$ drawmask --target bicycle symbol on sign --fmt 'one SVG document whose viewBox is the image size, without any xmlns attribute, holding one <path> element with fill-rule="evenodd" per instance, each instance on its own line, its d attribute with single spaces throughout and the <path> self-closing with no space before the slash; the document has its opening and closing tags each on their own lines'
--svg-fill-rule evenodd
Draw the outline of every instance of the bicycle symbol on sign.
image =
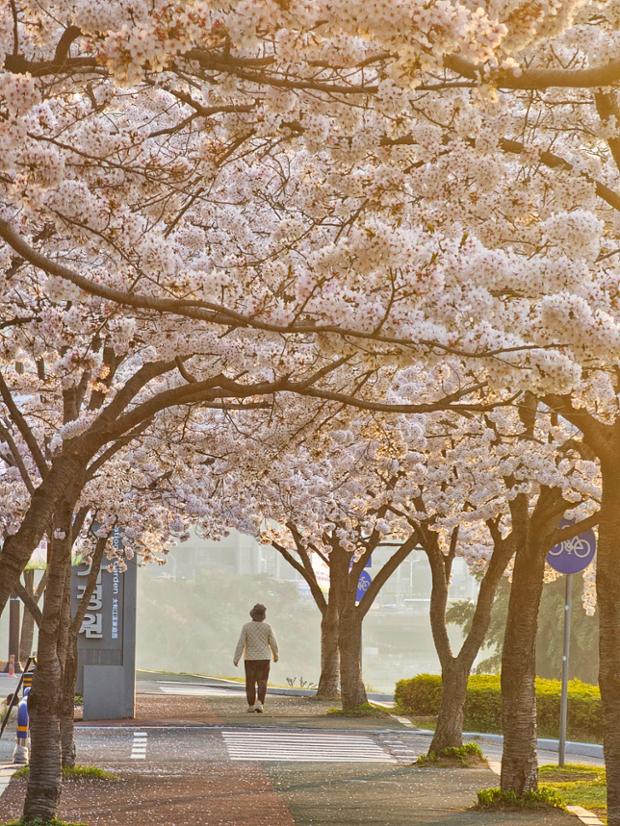
<svg viewBox="0 0 620 826">
<path fill-rule="evenodd" d="M 565 553 L 569 555 L 574 554 L 577 558 L 582 559 L 588 557 L 592 550 L 589 542 L 584 538 L 580 536 L 576 536 L 571 539 L 565 541 L 555 546 L 549 552 L 549 556 L 559 556 Z"/>
</svg>

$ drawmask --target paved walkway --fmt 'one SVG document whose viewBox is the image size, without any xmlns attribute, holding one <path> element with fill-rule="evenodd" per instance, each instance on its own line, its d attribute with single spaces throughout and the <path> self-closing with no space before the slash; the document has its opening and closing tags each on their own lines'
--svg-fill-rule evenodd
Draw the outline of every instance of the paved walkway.
<svg viewBox="0 0 620 826">
<path fill-rule="evenodd" d="M 89 725 L 77 729 L 78 761 L 111 769 L 119 774 L 122 781 L 75 781 L 64 784 L 61 817 L 94 826 L 230 826 L 411 826 L 415 824 L 446 826 L 572 826 L 579 822 L 565 813 L 485 814 L 471 811 L 478 789 L 496 784 L 496 777 L 487 769 L 436 769 L 411 766 L 415 757 L 426 749 L 429 741 L 388 718 L 347 719 L 326 714 L 327 705 L 299 698 L 271 698 L 266 715 L 248 715 L 241 697 L 177 695 L 140 695 L 137 724 Z M 2 799 L 2 816 L 19 816 L 26 783 L 12 780 Z"/>
</svg>

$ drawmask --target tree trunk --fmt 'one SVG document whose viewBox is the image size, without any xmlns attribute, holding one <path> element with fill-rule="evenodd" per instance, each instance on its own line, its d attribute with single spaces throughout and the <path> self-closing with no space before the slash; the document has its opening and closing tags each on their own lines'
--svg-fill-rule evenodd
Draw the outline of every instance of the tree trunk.
<svg viewBox="0 0 620 826">
<path fill-rule="evenodd" d="M 62 768 L 73 768 L 76 763 L 76 749 L 74 735 L 74 707 L 75 689 L 77 674 L 77 638 L 72 634 L 65 657 L 63 679 L 63 684 L 61 710 L 61 736 Z"/>
<path fill-rule="evenodd" d="M 19 659 L 24 665 L 33 652 L 33 645 L 35 620 L 25 604 L 24 609 L 20 633 L 19 654 Z M 25 587 L 28 592 L 35 598 L 35 591 L 34 582 L 35 574 L 33 570 L 29 570 L 24 573 Z"/>
<path fill-rule="evenodd" d="M 518 795 L 537 788 L 537 759 L 536 742 L 537 738 L 535 682 L 535 654 L 539 604 L 542 592 L 545 558 L 538 541 L 533 541 L 529 530 L 525 529 L 517 547 L 510 596 L 502 661 L 502 673 L 501 678 L 503 729 L 504 739 L 501 778 L 501 788 L 506 791 L 512 790 Z M 522 517 L 528 521 L 527 513 Z"/>
<path fill-rule="evenodd" d="M 70 588 L 72 533 L 72 505 L 66 500 L 60 503 L 55 522 L 50 528 L 50 534 L 54 535 L 54 528 L 61 530 L 64 537 L 51 539 L 48 560 L 48 574 L 39 639 L 37 662 L 29 703 L 31 742 L 30 769 L 23 816 L 26 821 L 39 818 L 46 822 L 55 816 L 60 797 L 62 773 L 61 736 L 61 708 L 62 700 L 64 655 L 67 649 L 68 600 L 67 595 Z"/>
<path fill-rule="evenodd" d="M 348 560 L 346 554 L 339 548 L 334 548 L 329 558 L 329 591 L 325 608 L 322 613 L 321 632 L 321 676 L 317 693 L 317 698 L 324 699 L 338 699 L 340 695 L 340 661 L 339 638 L 340 615 L 346 594 L 348 571 Z"/>
<path fill-rule="evenodd" d="M 66 579 L 70 574 L 70 556 L 64 546 L 68 543 L 64 541 L 55 544 L 51 556 L 49 574 L 44 603 L 42 626 L 39 633 L 39 640 L 37 664 L 29 701 L 31 741 L 31 752 L 30 769 L 24 811 L 25 820 L 40 818 L 45 822 L 55 816 L 61 793 L 61 752 L 60 705 L 62 690 L 62 664 L 59 654 L 59 639 L 63 616 L 64 591 Z"/>
<path fill-rule="evenodd" d="M 607 772 L 608 826 L 620 826 L 620 589 L 618 579 L 618 565 L 620 558 L 620 477 L 618 473 L 617 463 L 602 461 L 603 493 L 597 557 L 597 589 L 600 635 L 599 639 L 600 661 L 599 681 L 602 701 L 605 763 Z"/>
<path fill-rule="evenodd" d="M 367 697 L 362 678 L 362 618 L 355 606 L 347 605 L 342 611 L 340 617 L 339 640 L 341 691 L 343 711 L 348 711 L 352 710 L 367 702 Z"/>
<path fill-rule="evenodd" d="M 59 638 L 59 655 L 62 666 L 62 681 L 60 703 L 61 746 L 63 768 L 73 767 L 75 762 L 74 723 L 74 703 L 75 685 L 77 670 L 77 638 L 72 631 L 71 598 L 71 569 L 69 568 L 63 596 L 63 608 L 62 623 Z"/>
<path fill-rule="evenodd" d="M 437 753 L 448 747 L 460 747 L 463 743 L 462 739 L 464 715 L 464 710 L 470 667 L 458 658 L 454 658 L 442 668 L 442 693 L 436 729 L 428 752 Z"/>
<path fill-rule="evenodd" d="M 339 649 L 339 612 L 335 600 L 330 598 L 326 610 L 322 616 L 321 627 L 321 674 L 318 689 L 316 695 L 317 699 L 336 699 L 340 697 L 339 684 L 340 658 Z"/>
<path fill-rule="evenodd" d="M 4 541 L 0 555 L 0 615 L 18 583 L 23 570 L 49 526 L 55 510 L 67 489 L 76 484 L 76 480 L 83 477 L 88 456 L 67 450 L 54 460 L 52 467 L 32 496 L 28 509 L 16 533 L 9 536 Z"/>
</svg>

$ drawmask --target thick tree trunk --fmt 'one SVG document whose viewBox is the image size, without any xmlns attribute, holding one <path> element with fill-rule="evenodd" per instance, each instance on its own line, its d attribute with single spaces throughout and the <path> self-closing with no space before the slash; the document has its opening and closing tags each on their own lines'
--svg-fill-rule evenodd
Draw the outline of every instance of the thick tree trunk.
<svg viewBox="0 0 620 826">
<path fill-rule="evenodd" d="M 60 704 L 62 693 L 62 663 L 59 654 L 59 638 L 63 616 L 64 591 L 67 577 L 70 573 L 70 556 L 65 547 L 66 539 L 53 549 L 43 609 L 43 621 L 39 636 L 37 665 L 29 702 L 31 739 L 31 752 L 30 769 L 24 811 L 25 820 L 39 818 L 45 822 L 55 816 L 61 793 L 61 741 Z"/>
<path fill-rule="evenodd" d="M 602 462 L 603 489 L 597 560 L 597 589 L 600 635 L 599 639 L 600 661 L 599 681 L 602 699 L 605 761 L 607 773 L 608 826 L 620 826 L 620 587 L 618 577 L 618 567 L 620 559 L 620 476 L 617 465 L 612 462 Z"/>
<path fill-rule="evenodd" d="M 19 653 L 20 662 L 24 665 L 33 652 L 33 645 L 35 621 L 27 606 L 24 606 L 24 610 L 23 615 L 20 634 Z M 35 591 L 34 582 L 35 574 L 33 570 L 29 570 L 24 573 L 25 587 L 28 592 L 35 598 Z"/>
<path fill-rule="evenodd" d="M 330 599 L 321 620 L 321 675 L 316 695 L 317 699 L 336 699 L 340 697 L 339 684 L 340 658 L 339 649 L 339 612 L 335 599 Z"/>
<path fill-rule="evenodd" d="M 348 605 L 341 610 L 339 634 L 340 668 L 342 707 L 344 711 L 350 711 L 367 702 L 366 690 L 362 678 L 362 618 L 359 612 L 354 606 Z"/>
<path fill-rule="evenodd" d="M 510 790 L 519 795 L 537 788 L 535 661 L 536 640 L 539 606 L 543 585 L 545 554 L 541 549 L 539 540 L 534 542 L 527 529 L 522 532 L 516 553 L 508 611 L 502 662 L 502 673 L 501 677 L 504 739 L 501 778 L 501 789 Z"/>
<path fill-rule="evenodd" d="M 459 747 L 463 745 L 462 736 L 463 732 L 464 710 L 470 666 L 457 658 L 452 658 L 442 669 L 442 693 L 436 729 L 428 752 L 437 753 L 448 747 Z"/>
</svg>

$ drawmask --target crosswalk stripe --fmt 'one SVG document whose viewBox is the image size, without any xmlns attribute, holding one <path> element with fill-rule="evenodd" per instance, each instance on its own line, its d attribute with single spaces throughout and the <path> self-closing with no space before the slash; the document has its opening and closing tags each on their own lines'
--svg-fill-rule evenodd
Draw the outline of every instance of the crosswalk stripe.
<svg viewBox="0 0 620 826">
<path fill-rule="evenodd" d="M 382 744 L 395 758 L 399 762 L 405 762 L 410 763 L 416 760 L 424 750 L 412 744 L 398 740 L 382 739 Z"/>
<path fill-rule="evenodd" d="M 369 737 L 298 732 L 256 731 L 223 731 L 222 734 L 230 759 L 236 761 L 335 762 L 396 762 L 395 758 Z"/>
<path fill-rule="evenodd" d="M 130 759 L 135 760 L 146 760 L 147 738 L 147 732 L 137 731 L 133 733 L 132 752 L 131 750 Z"/>
</svg>

